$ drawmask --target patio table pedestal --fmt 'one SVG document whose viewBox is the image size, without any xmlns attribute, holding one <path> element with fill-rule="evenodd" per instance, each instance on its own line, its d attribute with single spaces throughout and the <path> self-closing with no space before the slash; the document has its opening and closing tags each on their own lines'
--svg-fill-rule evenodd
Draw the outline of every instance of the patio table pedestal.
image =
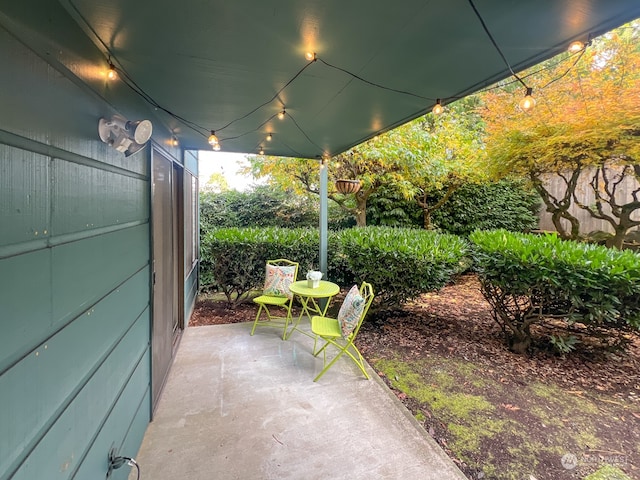
<svg viewBox="0 0 640 480">
<path fill-rule="evenodd" d="M 303 316 L 308 316 L 310 320 L 313 315 L 325 316 L 327 310 L 332 297 L 339 293 L 340 288 L 337 284 L 323 280 L 320 281 L 318 286 L 314 288 L 309 287 L 307 280 L 293 282 L 289 288 L 293 294 L 299 298 L 302 306 L 301 312 L 295 324 L 291 329 L 287 336 L 288 339 L 295 329 L 302 333 L 313 338 L 313 335 L 299 329 L 298 327 Z M 323 308 L 317 300 L 327 299 Z"/>
</svg>

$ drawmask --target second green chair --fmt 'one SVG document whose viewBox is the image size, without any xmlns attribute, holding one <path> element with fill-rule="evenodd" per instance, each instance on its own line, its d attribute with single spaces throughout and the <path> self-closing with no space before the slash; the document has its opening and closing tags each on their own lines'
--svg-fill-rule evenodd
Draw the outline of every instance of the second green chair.
<svg viewBox="0 0 640 480">
<path fill-rule="evenodd" d="M 369 379 L 365 366 L 364 360 L 354 342 L 364 319 L 374 298 L 373 288 L 369 283 L 363 282 L 359 289 L 355 284 L 348 293 L 340 309 L 337 319 L 320 316 L 313 316 L 311 320 L 311 329 L 315 336 L 313 355 L 316 356 L 323 352 L 323 370 L 314 378 L 314 382 L 321 378 L 344 353 L 354 361 L 367 379 Z M 326 360 L 326 352 L 328 345 L 337 348 L 337 354 L 328 364 Z M 318 339 L 322 339 L 325 343 L 320 349 L 316 350 Z"/>
</svg>

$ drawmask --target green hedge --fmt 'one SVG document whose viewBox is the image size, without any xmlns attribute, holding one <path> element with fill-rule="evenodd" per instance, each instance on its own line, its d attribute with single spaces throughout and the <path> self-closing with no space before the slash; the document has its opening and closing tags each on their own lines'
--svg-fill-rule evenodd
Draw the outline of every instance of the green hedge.
<svg viewBox="0 0 640 480">
<path fill-rule="evenodd" d="M 242 192 L 232 190 L 219 193 L 209 192 L 201 192 L 199 197 L 200 207 L 200 229 L 202 237 L 213 228 L 260 227 L 317 228 L 319 223 L 319 201 L 317 197 L 300 195 L 284 192 L 267 186 L 259 186 L 250 191 Z M 334 202 L 329 202 L 329 229 L 345 228 L 354 224 L 354 220 L 351 215 L 341 210 Z"/>
<path fill-rule="evenodd" d="M 560 240 L 556 235 L 537 236 L 497 230 L 493 231 L 476 231 L 469 237 L 473 244 L 475 266 L 479 275 L 484 295 L 494 309 L 494 317 L 510 338 L 510 346 L 516 351 L 524 351 L 531 343 L 531 325 L 553 318 L 563 320 L 568 324 L 579 323 L 584 325 L 590 334 L 605 334 L 610 340 L 619 341 L 624 338 L 619 334 L 640 329 L 640 256 L 629 251 L 618 251 L 595 245 Z M 555 344 L 570 349 L 574 343 L 555 338 Z"/>
<path fill-rule="evenodd" d="M 319 234 L 317 230 L 309 229 L 290 229 L 271 227 L 267 228 L 236 228 L 214 229 L 207 233 L 201 240 L 201 257 L 200 268 L 201 290 L 215 290 L 222 291 L 230 303 L 244 300 L 251 290 L 261 289 L 264 281 L 265 262 L 270 259 L 285 258 L 299 262 L 299 275 L 310 269 L 317 269 Z"/>
<path fill-rule="evenodd" d="M 440 289 L 457 273 L 463 270 L 468 249 L 465 241 L 456 236 L 417 229 L 386 227 L 366 227 L 346 230 L 342 232 L 341 242 L 351 270 L 355 273 L 356 281 L 368 281 L 376 288 L 377 302 L 386 305 L 400 305 L 416 298 L 423 293 Z"/>
<path fill-rule="evenodd" d="M 415 298 L 423 293 L 441 288 L 453 275 L 461 270 L 467 250 L 466 243 L 458 237 L 413 229 L 400 229 L 381 227 L 368 227 L 329 232 L 328 245 L 328 279 L 345 288 L 364 280 L 373 283 L 378 301 L 390 305 L 398 305 Z M 319 233 L 316 229 L 250 228 L 214 229 L 202 238 L 201 253 L 201 285 L 203 289 L 211 289 L 224 292 L 229 302 L 243 301 L 251 290 L 261 288 L 264 276 L 264 264 L 267 259 L 287 258 L 300 263 L 299 278 L 303 279 L 308 269 L 318 269 Z"/>
<path fill-rule="evenodd" d="M 479 184 L 467 183 L 461 185 L 441 207 L 432 213 L 431 220 L 434 227 L 439 230 L 451 234 L 467 236 L 475 230 L 505 229 L 512 231 L 526 232 L 538 228 L 538 213 L 541 203 L 539 195 L 520 180 L 501 180 L 496 182 Z M 406 227 L 422 227 L 424 223 L 422 211 L 414 200 L 408 200 L 398 192 L 391 189 L 382 187 L 367 203 L 367 224 Z M 445 187 L 440 190 L 432 192 L 428 200 L 429 204 L 435 205 L 447 191 Z"/>
<path fill-rule="evenodd" d="M 516 232 L 526 232 L 538 228 L 539 223 L 538 214 L 541 203 L 539 195 L 520 181 L 510 180 L 503 180 L 492 183 L 480 184 L 465 184 L 458 188 L 442 207 L 432 214 L 432 220 L 440 229 L 453 234 L 467 236 L 475 230 L 484 230 L 503 229 Z"/>
</svg>

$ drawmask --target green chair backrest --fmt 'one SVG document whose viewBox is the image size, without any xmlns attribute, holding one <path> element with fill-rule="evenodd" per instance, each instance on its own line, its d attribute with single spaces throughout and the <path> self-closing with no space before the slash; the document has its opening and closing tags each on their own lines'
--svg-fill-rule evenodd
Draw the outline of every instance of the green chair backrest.
<svg viewBox="0 0 640 480">
<path fill-rule="evenodd" d="M 297 280 L 297 276 L 299 264 L 287 259 L 278 259 L 274 260 L 267 260 L 265 270 L 265 284 L 263 290 L 263 295 L 293 298 L 293 294 L 289 291 L 289 285 Z"/>
<path fill-rule="evenodd" d="M 373 290 L 372 285 L 366 282 L 362 282 L 359 291 L 364 300 L 365 304 L 364 308 L 361 315 L 355 328 L 349 337 L 352 342 L 356 337 L 358 332 L 369 309 L 374 298 L 374 294 Z"/>
</svg>

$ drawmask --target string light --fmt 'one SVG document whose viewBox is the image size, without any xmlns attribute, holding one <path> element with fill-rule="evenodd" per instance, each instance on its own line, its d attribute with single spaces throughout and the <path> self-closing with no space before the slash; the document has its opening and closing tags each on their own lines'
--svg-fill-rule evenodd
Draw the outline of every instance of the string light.
<svg viewBox="0 0 640 480">
<path fill-rule="evenodd" d="M 441 104 L 441 99 L 438 98 L 432 110 L 433 114 L 438 115 L 442 114 L 444 110 L 443 106 Z"/>
<path fill-rule="evenodd" d="M 577 53 L 584 49 L 585 48 L 585 44 L 583 42 L 579 41 L 574 41 L 569 45 L 568 50 L 571 53 Z"/>
<path fill-rule="evenodd" d="M 109 68 L 107 72 L 107 78 L 112 81 L 117 79 L 118 77 L 118 75 L 114 65 L 112 64 L 114 63 L 109 62 Z"/>
<path fill-rule="evenodd" d="M 172 146 L 177 147 L 179 144 L 179 142 L 176 136 L 172 136 L 171 143 Z"/>
<path fill-rule="evenodd" d="M 532 89 L 531 87 L 527 87 L 525 97 L 521 100 L 519 104 L 520 108 L 524 111 L 528 111 L 532 109 L 536 104 L 535 100 L 532 96 Z"/>
<path fill-rule="evenodd" d="M 395 89 L 369 81 L 349 71 L 333 65 L 318 57 L 315 52 L 305 52 L 305 58 L 309 61 L 294 76 L 275 93 L 273 97 L 239 118 L 233 120 L 218 130 L 223 130 L 232 124 L 245 118 L 272 102 L 313 63 L 319 61 L 327 66 L 341 71 L 353 77 L 370 85 L 386 90 L 409 95 L 426 100 L 433 101 L 433 99 L 410 92 Z M 207 128 L 178 115 L 159 104 L 132 79 L 124 69 L 120 68 L 124 82 L 130 89 L 156 108 L 165 112 L 199 134 L 206 137 Z M 494 39 L 475 5 L 473 0 L 468 1 L 496 49 L 515 78 L 530 92 L 531 90 L 518 75 L 514 73 L 510 65 Z M 118 73 L 112 63 L 110 55 L 108 59 L 110 68 L 106 77 L 111 80 L 118 78 Z M 110 53 L 109 45 L 103 41 L 88 22 L 84 20 L 87 27 L 93 31 L 106 52 Z M 529 93 L 522 102 L 530 109 L 535 105 L 535 101 Z M 295 125 L 311 143 L 317 146 L 300 127 L 294 119 L 290 116 Z M 286 112 L 283 108 L 277 115 L 280 120 L 284 119 Z M 591 43 L 591 34 L 586 44 L 582 46 L 582 53 Z M 217 140 L 216 134 L 211 130 L 210 143 L 212 138 Z M 218 141 L 213 146 L 215 150 L 220 150 L 220 145 Z M 446 97 L 450 100 L 462 97 Z M 563 76 L 575 65 L 576 61 L 567 71 Z M 578 48 L 577 44 L 570 48 Z M 572 45 L 578 43 L 572 41 Z M 529 101 L 525 103 L 527 96 Z M 234 138 L 246 135 L 242 134 Z"/>
<path fill-rule="evenodd" d="M 219 131 L 247 117 L 261 108 L 274 101 L 282 91 L 300 76 L 306 68 L 317 61 L 328 67 L 338 70 L 372 86 L 397 93 L 409 95 L 426 100 L 433 101 L 433 99 L 419 94 L 392 88 L 372 82 L 338 66 L 329 63 L 323 59 L 318 57 L 315 52 L 305 52 L 305 57 L 309 62 L 303 67 L 283 86 L 276 93 L 271 99 L 258 106 L 238 119 L 233 120 L 217 131 Z M 523 111 L 531 110 L 536 104 L 536 100 L 532 97 L 532 89 L 525 84 L 523 79 L 514 72 L 474 5 L 473 0 L 468 0 L 478 17 L 491 41 L 514 77 L 519 82 L 526 88 L 526 95 L 518 104 Z M 207 128 L 190 121 L 173 113 L 160 105 L 135 83 L 128 75 L 126 71 L 121 70 L 126 78 L 122 77 L 126 85 L 151 104 L 169 114 L 206 138 Z M 579 58 L 591 42 L 590 38 L 586 45 L 578 40 L 571 43 L 569 50 L 571 54 L 580 53 Z M 238 138 L 259 129 L 276 115 L 282 121 L 288 113 L 283 106 L 281 111 L 273 115 L 257 128 L 242 134 L 224 139 Z M 209 144 L 217 151 L 221 150 L 220 141 L 212 129 L 208 139 Z M 109 56 L 109 70 L 106 77 L 110 80 L 118 79 L 118 73 Z M 439 97 L 432 109 L 433 114 L 438 115 L 442 114 L 445 110 Z M 320 148 L 297 123 L 290 113 L 289 118 L 302 134 L 315 146 Z M 274 136 L 269 132 L 266 137 L 266 141 L 271 142 Z M 172 137 L 171 144 L 175 146 L 179 145 L 177 138 Z M 565 75 L 578 62 L 576 61 L 560 78 Z M 446 97 L 444 101 L 454 99 L 462 97 Z M 260 145 L 260 155 L 264 154 L 264 149 Z"/>
</svg>

